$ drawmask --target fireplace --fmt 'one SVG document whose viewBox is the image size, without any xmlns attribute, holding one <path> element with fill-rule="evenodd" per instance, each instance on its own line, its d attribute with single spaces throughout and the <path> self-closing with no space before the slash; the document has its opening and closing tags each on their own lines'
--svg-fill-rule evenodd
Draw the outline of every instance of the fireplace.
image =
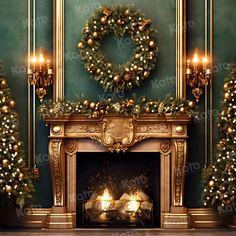
<svg viewBox="0 0 236 236">
<path fill-rule="evenodd" d="M 184 193 L 185 168 L 187 157 L 187 125 L 190 121 L 190 117 L 182 116 L 175 117 L 170 115 L 161 116 L 151 115 L 140 116 L 138 119 L 131 116 L 123 116 L 122 115 L 108 115 L 95 119 L 89 119 L 82 115 L 57 117 L 47 118 L 46 123 L 50 125 L 50 134 L 49 153 L 52 177 L 54 201 L 53 206 L 47 218 L 47 228 L 74 228 L 77 226 L 82 227 L 82 222 L 79 221 L 79 212 L 76 207 L 76 196 L 77 176 L 79 168 L 76 163 L 82 160 L 85 152 L 101 153 L 104 157 L 112 152 L 112 157 L 115 153 L 131 155 L 126 161 L 133 160 L 142 152 L 146 158 L 150 154 L 155 153 L 156 159 L 160 159 L 160 198 L 159 211 L 157 205 L 158 199 L 153 196 L 148 196 L 153 203 L 153 213 L 160 212 L 160 228 L 188 228 L 191 222 L 191 218 L 187 208 L 183 205 Z M 154 221 L 153 227 L 158 227 L 158 216 Z M 114 200 L 120 200 L 122 193 L 116 195 Z M 79 223 L 76 226 L 76 217 Z M 100 197 L 104 194 L 99 193 Z M 89 198 L 85 200 L 93 200 Z"/>
<path fill-rule="evenodd" d="M 105 152 L 93 153 L 81 152 L 76 158 L 77 167 L 76 188 L 76 199 L 77 209 L 76 211 L 77 227 L 128 227 L 160 227 L 160 154 L 152 152 L 148 153 L 132 152 L 128 152 L 120 154 Z"/>
</svg>

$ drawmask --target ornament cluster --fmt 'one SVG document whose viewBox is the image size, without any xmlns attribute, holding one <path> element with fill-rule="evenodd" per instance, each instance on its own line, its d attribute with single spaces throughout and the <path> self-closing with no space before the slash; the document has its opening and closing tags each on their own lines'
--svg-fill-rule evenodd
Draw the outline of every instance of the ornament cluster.
<svg viewBox="0 0 236 236">
<path fill-rule="evenodd" d="M 203 197 L 203 202 L 205 206 L 212 206 L 218 209 L 219 212 L 225 212 L 225 209 L 227 209 L 226 215 L 235 213 L 232 210 L 230 213 L 228 209 L 234 209 L 234 204 L 236 204 L 236 65 L 232 65 L 230 75 L 226 78 L 224 82 L 223 93 L 223 100 L 221 106 L 221 110 L 219 119 L 218 124 L 219 136 L 219 140 L 217 146 L 217 153 L 216 158 L 210 166 L 204 170 L 203 175 L 204 186 Z"/>
<path fill-rule="evenodd" d="M 158 50 L 157 46 L 156 33 L 157 32 L 151 25 L 151 20 L 145 18 L 141 12 L 134 9 L 126 7 L 115 6 L 110 8 L 105 7 L 95 12 L 95 13 L 88 21 L 83 31 L 83 37 L 78 44 L 80 51 L 81 58 L 87 70 L 92 76 L 106 91 L 119 92 L 123 92 L 125 91 L 141 85 L 142 81 L 146 80 L 150 75 L 151 71 L 155 68 Z M 126 33 L 130 36 L 133 42 L 137 46 L 130 61 L 120 65 L 113 64 L 106 58 L 101 49 L 101 44 L 104 36 L 113 32 L 116 36 L 123 37 Z"/>
<path fill-rule="evenodd" d="M 0 196 L 6 196 L 11 197 L 16 200 L 17 204 L 22 207 L 25 203 L 25 199 L 32 197 L 30 193 L 33 189 L 32 182 L 30 181 L 24 162 L 22 147 L 22 143 L 19 138 L 18 129 L 18 118 L 17 114 L 14 109 L 16 105 L 16 103 L 11 97 L 9 89 L 6 80 L 2 77 L 0 77 L 0 140 L 1 138 L 0 147 Z"/>
<path fill-rule="evenodd" d="M 72 102 L 68 101 L 56 102 L 48 101 L 50 102 L 44 102 L 40 107 L 40 112 L 42 119 L 48 118 L 48 117 L 76 115 L 81 114 L 89 116 L 91 118 L 98 118 L 106 114 L 120 114 L 131 115 L 137 117 L 143 114 L 147 114 L 164 115 L 168 114 L 173 115 L 188 115 L 186 116 L 197 118 L 198 115 L 195 109 L 195 103 L 192 101 L 176 99 L 172 97 L 168 97 L 164 100 L 149 100 L 143 97 L 138 100 L 132 99 L 128 99 L 121 101 L 113 101 L 110 99 L 98 102 L 90 101 L 86 99 L 82 101 Z"/>
</svg>

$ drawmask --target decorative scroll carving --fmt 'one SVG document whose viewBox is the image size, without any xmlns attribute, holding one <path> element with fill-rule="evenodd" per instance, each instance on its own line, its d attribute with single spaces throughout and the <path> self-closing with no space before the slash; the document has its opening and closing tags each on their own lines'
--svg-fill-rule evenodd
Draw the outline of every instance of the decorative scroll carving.
<svg viewBox="0 0 236 236">
<path fill-rule="evenodd" d="M 72 155 L 76 153 L 77 151 L 77 140 L 75 139 L 70 139 L 66 141 L 65 146 L 65 151 L 67 154 Z"/>
<path fill-rule="evenodd" d="M 174 189 L 174 206 L 182 206 L 183 204 L 183 200 L 184 182 L 184 178 L 185 174 L 184 169 L 186 154 L 186 140 L 184 139 L 176 139 L 175 142 L 176 156 L 175 169 L 174 174 L 175 172 Z"/>
<path fill-rule="evenodd" d="M 63 200 L 64 202 L 63 195 L 63 177 L 61 159 L 61 148 L 62 140 L 60 139 L 51 139 L 49 145 L 49 150 L 50 160 L 53 178 L 54 198 L 54 206 L 63 206 Z"/>
<path fill-rule="evenodd" d="M 172 128 L 168 125 L 169 124 L 164 122 L 160 123 L 154 122 L 153 123 L 145 124 L 136 126 L 135 131 L 135 132 L 140 133 L 168 133 L 170 132 L 170 128 Z"/>
<path fill-rule="evenodd" d="M 97 133 L 101 132 L 101 129 L 99 124 L 87 123 L 85 124 L 68 124 L 66 127 L 66 133 Z"/>
<path fill-rule="evenodd" d="M 166 139 L 164 140 L 162 140 L 160 144 L 160 153 L 163 155 L 168 155 L 171 151 L 171 145 L 170 140 Z"/>
</svg>

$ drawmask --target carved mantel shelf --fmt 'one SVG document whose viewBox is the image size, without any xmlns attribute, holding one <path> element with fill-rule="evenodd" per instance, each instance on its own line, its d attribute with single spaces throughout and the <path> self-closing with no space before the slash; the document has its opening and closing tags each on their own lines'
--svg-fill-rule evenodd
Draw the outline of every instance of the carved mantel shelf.
<svg viewBox="0 0 236 236">
<path fill-rule="evenodd" d="M 163 116 L 147 115 L 136 118 L 132 116 L 124 115 L 109 114 L 96 119 L 87 117 L 82 115 L 57 117 L 51 117 L 46 119 L 46 124 L 50 126 L 50 134 L 49 153 L 53 185 L 54 203 L 51 213 L 48 217 L 48 228 L 54 228 L 57 215 L 60 222 L 61 214 L 65 214 L 66 221 L 63 228 L 71 228 L 75 227 L 75 217 L 68 218 L 68 214 L 75 214 L 76 210 L 76 153 L 81 150 L 92 151 L 114 151 L 118 152 L 131 151 L 146 151 L 160 152 L 161 156 L 161 224 L 163 228 L 189 228 L 189 214 L 183 204 L 185 172 L 184 172 L 187 159 L 187 124 L 191 122 L 191 118 L 184 116 L 175 116 L 167 115 Z M 99 145 L 92 144 L 84 141 L 88 139 L 96 140 Z"/>
</svg>

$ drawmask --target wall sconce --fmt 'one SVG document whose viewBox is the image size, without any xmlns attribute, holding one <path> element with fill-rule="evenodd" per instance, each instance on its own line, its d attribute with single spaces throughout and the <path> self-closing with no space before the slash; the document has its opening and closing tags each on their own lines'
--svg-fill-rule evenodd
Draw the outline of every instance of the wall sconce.
<svg viewBox="0 0 236 236">
<path fill-rule="evenodd" d="M 28 68 L 28 72 L 27 74 L 30 84 L 35 85 L 36 90 L 36 94 L 37 94 L 40 100 L 40 102 L 42 102 L 44 97 L 46 94 L 46 88 L 53 84 L 53 71 L 50 67 L 50 60 L 44 58 L 43 54 L 41 54 L 37 57 L 35 56 L 31 59 L 30 68 Z"/>
<path fill-rule="evenodd" d="M 211 72 L 209 64 L 207 57 L 201 58 L 198 57 L 198 53 L 196 48 L 193 58 L 187 60 L 187 66 L 186 73 L 187 85 L 189 85 L 192 89 L 192 93 L 194 96 L 197 102 L 199 101 L 200 97 L 203 93 L 203 88 L 208 85 L 209 82 L 211 82 Z"/>
</svg>

